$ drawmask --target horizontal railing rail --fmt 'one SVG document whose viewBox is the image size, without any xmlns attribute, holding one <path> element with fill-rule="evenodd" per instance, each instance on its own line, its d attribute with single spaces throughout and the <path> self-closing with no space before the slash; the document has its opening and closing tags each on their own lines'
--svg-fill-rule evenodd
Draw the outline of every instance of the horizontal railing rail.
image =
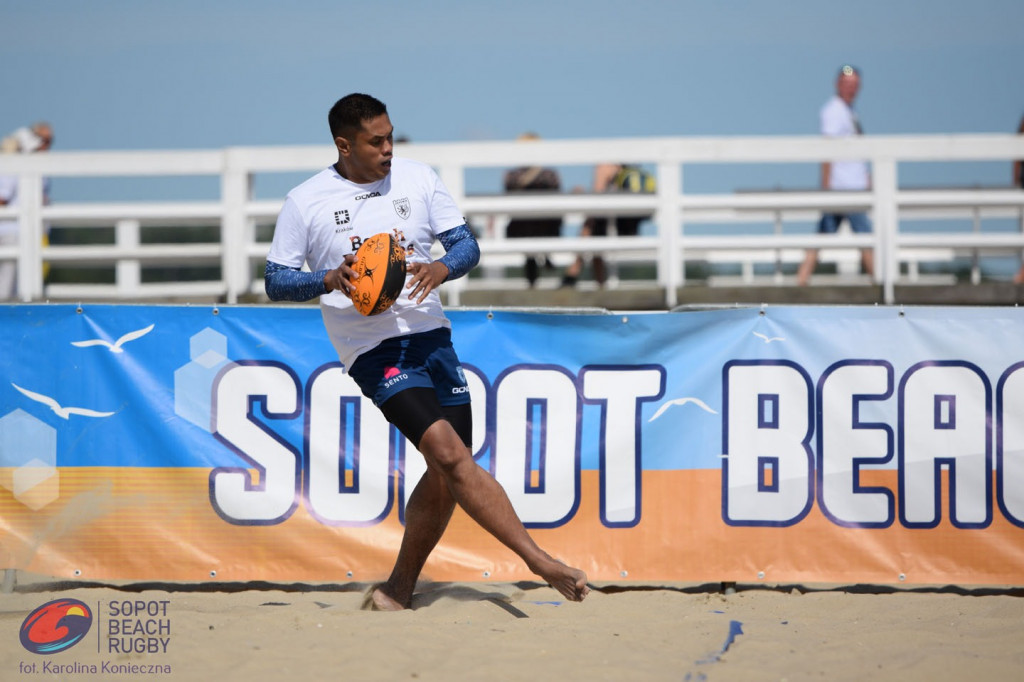
<svg viewBox="0 0 1024 682">
<path fill-rule="evenodd" d="M 555 254 L 564 260 L 586 253 L 604 253 L 612 260 L 650 262 L 667 307 L 676 305 L 679 288 L 688 285 L 687 266 L 697 260 L 780 263 L 811 247 L 834 253 L 872 247 L 876 252 L 875 280 L 891 303 L 903 264 L 933 256 L 939 261 L 961 253 L 1015 255 L 1024 252 L 1024 190 L 1008 187 L 900 188 L 898 180 L 900 163 L 994 161 L 1007 164 L 1024 157 L 1024 135 L 922 135 L 827 139 L 819 137 L 641 138 L 516 142 L 462 142 L 401 145 L 395 152 L 434 165 L 480 237 L 485 276 L 459 279 L 446 285 L 452 304 L 469 288 L 501 286 L 497 268 L 527 254 Z M 268 250 L 267 233 L 282 204 L 283 197 L 255 199 L 253 181 L 264 174 L 314 172 L 335 160 L 329 145 L 186 151 L 74 151 L 29 155 L 0 155 L 0 174 L 17 176 L 19 200 L 15 206 L 0 206 L 0 220 L 17 222 L 18 244 L 0 246 L 0 260 L 18 262 L 17 300 L 210 296 L 230 303 L 262 291 L 259 268 Z M 826 192 L 818 190 L 743 190 L 713 194 L 688 192 L 687 168 L 694 164 L 777 164 L 819 162 L 839 159 L 866 159 L 872 168 L 872 189 L 861 192 Z M 588 166 L 609 161 L 644 164 L 654 170 L 659 184 L 653 194 L 595 194 L 586 192 L 497 194 L 469 193 L 469 173 L 479 169 L 499 170 L 530 164 L 559 167 Z M 131 196 L 95 202 L 44 202 L 44 179 L 137 177 L 212 176 L 219 181 L 219 199 L 141 201 Z M 637 237 L 563 237 L 552 239 L 507 239 L 503 228 L 511 218 L 555 216 L 576 224 L 586 216 L 649 215 L 655 232 Z M 811 223 L 824 211 L 868 210 L 875 229 L 870 235 L 819 235 L 806 227 L 799 234 L 785 228 L 792 223 Z M 114 284 L 46 282 L 44 263 L 115 267 Z M 143 282 L 144 266 L 215 265 L 219 273 L 212 281 Z M 113 228 L 113 244 L 44 244 L 47 226 L 65 229 Z M 142 237 L 152 228 L 214 228 L 217 236 L 201 243 L 165 237 L 159 244 Z M 970 221 L 970 230 L 908 229 L 911 225 L 951 219 Z M 1017 220 L 1014 231 L 985 232 L 980 223 L 993 218 Z M 760 222 L 766 228 L 751 234 L 722 227 Z M 976 262 L 971 281 L 979 280 Z"/>
</svg>

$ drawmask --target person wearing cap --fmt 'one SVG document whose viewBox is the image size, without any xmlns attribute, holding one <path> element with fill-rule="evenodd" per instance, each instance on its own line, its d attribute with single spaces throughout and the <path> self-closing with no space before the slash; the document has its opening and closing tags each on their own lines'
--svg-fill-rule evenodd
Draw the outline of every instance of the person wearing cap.
<svg viewBox="0 0 1024 682">
<path fill-rule="evenodd" d="M 860 88 L 861 74 L 857 68 L 845 64 L 839 70 L 836 81 L 836 94 L 827 101 L 820 111 L 821 133 L 828 137 L 846 137 L 862 134 L 862 128 L 853 106 Z M 845 160 L 821 163 L 821 188 L 827 190 L 850 191 L 862 191 L 870 189 L 871 181 L 867 162 L 859 160 Z M 818 233 L 835 233 L 844 219 L 848 221 L 854 233 L 869 233 L 873 227 L 865 212 L 850 212 L 840 213 L 830 212 L 822 215 L 818 225 Z M 807 284 L 817 264 L 818 257 L 817 250 L 811 249 L 806 252 L 805 257 L 798 270 L 798 284 L 802 286 Z M 874 272 L 872 250 L 864 249 L 861 255 L 865 271 L 870 275 Z"/>
<path fill-rule="evenodd" d="M 49 150 L 53 140 L 53 133 L 51 125 L 45 122 L 37 122 L 31 126 L 19 128 L 1 141 L 0 146 L 3 153 L 35 153 Z M 7 300 L 15 298 L 17 291 L 17 263 L 12 260 L 0 260 L 0 300 Z M 11 175 L 0 175 L 0 206 L 17 206 L 18 177 Z M 0 223 L 0 247 L 18 244 L 19 225 L 17 219 L 2 219 Z M 49 193 L 49 180 L 44 178 L 44 203 Z"/>
</svg>

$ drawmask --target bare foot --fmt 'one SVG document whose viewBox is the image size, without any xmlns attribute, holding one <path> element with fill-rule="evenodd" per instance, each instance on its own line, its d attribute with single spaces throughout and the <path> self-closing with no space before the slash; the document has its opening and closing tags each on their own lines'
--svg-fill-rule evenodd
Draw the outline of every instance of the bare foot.
<svg viewBox="0 0 1024 682">
<path fill-rule="evenodd" d="M 383 591 L 384 585 L 377 585 L 371 589 L 364 599 L 363 606 L 363 610 L 392 611 L 400 611 L 408 608 L 387 594 Z"/>
<path fill-rule="evenodd" d="M 581 602 L 591 590 L 587 584 L 587 576 L 582 570 L 574 568 L 553 559 L 550 564 L 535 572 L 570 601 Z"/>
</svg>

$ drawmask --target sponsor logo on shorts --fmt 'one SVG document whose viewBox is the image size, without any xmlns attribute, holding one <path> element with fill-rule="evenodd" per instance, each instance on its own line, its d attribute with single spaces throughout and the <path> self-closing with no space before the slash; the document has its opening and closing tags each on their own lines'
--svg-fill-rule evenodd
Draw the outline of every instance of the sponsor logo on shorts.
<svg viewBox="0 0 1024 682">
<path fill-rule="evenodd" d="M 465 374 L 461 365 L 456 367 L 456 372 L 460 381 L 464 385 L 451 388 L 451 394 L 459 394 L 468 393 L 469 391 Z"/>
<path fill-rule="evenodd" d="M 388 388 L 395 385 L 402 380 L 406 380 L 410 377 L 401 371 L 396 367 L 392 366 L 386 368 L 384 372 L 384 380 L 383 387 Z"/>
</svg>

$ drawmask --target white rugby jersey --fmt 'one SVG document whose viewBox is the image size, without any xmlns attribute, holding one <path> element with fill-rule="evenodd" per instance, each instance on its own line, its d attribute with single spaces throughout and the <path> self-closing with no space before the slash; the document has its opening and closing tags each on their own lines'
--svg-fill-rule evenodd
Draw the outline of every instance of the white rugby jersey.
<svg viewBox="0 0 1024 682">
<path fill-rule="evenodd" d="M 393 158 L 390 173 L 380 181 L 368 184 L 356 184 L 340 176 L 332 165 L 290 191 L 277 221 L 268 260 L 296 269 L 306 263 L 312 271 L 337 268 L 348 254 L 354 254 L 363 240 L 380 232 L 389 232 L 405 247 L 407 262 L 431 262 L 430 249 L 437 235 L 464 224 L 465 220 L 447 189 L 432 168 L 420 162 L 402 158 Z M 348 367 L 359 354 L 374 347 L 386 338 L 451 326 L 443 312 L 439 295 L 435 288 L 420 305 L 409 299 L 405 289 L 390 309 L 374 316 L 362 316 L 343 292 L 334 291 L 320 296 L 321 310 L 328 333 L 341 361 Z"/>
</svg>

